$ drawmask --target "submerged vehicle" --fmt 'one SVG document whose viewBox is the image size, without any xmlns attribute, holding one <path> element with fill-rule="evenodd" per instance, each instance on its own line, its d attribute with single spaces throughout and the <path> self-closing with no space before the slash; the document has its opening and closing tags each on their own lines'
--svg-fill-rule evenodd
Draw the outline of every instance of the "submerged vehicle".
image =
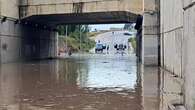
<svg viewBox="0 0 195 110">
<path fill-rule="evenodd" d="M 130 33 L 124 33 L 124 35 L 131 36 L 133 35 Z"/>
<path fill-rule="evenodd" d="M 105 47 L 103 44 L 98 43 L 97 45 L 96 43 L 95 52 L 95 53 L 100 52 L 102 53 Z"/>
<path fill-rule="evenodd" d="M 120 44 L 119 44 L 117 48 L 117 50 L 124 50 L 128 47 L 126 45 Z"/>
</svg>

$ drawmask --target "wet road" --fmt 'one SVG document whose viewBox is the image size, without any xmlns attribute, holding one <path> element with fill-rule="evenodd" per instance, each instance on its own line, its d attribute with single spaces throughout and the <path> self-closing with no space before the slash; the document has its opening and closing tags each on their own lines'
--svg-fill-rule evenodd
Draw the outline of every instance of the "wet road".
<svg viewBox="0 0 195 110">
<path fill-rule="evenodd" d="M 130 48 L 129 50 L 133 51 L 131 45 L 130 43 L 129 45 L 128 39 L 134 36 L 133 33 L 134 35 L 134 33 L 127 31 L 114 31 L 114 33 L 112 32 L 106 32 L 98 35 L 93 39 L 97 42 L 100 41 L 100 43 L 105 44 L 107 46 L 109 46 L 109 53 L 112 54 L 116 53 L 116 49 L 114 47 L 115 44 L 119 44 L 117 45 L 121 44 L 125 45 Z M 132 36 L 128 35 L 124 35 L 124 33 L 128 33 L 132 34 Z M 92 51 L 92 53 L 95 53 L 95 47 Z M 125 51 L 125 53 L 129 53 L 127 48 Z M 106 52 L 106 50 L 103 51 Z"/>
<path fill-rule="evenodd" d="M 66 59 L 51 60 L 27 62 L 19 63 L 13 63 L 5 64 L 1 65 L 0 80 L 0 110 L 166 110 L 166 101 L 168 102 L 172 95 L 167 96 L 166 92 L 160 92 L 162 86 L 166 89 L 167 84 L 162 83 L 161 77 L 166 81 L 165 72 L 161 75 L 162 71 L 155 67 L 148 67 L 143 69 L 143 67 L 137 66 L 136 62 L 136 58 L 133 56 L 119 56 L 97 55 L 75 55 L 70 58 Z M 180 98 L 175 91 L 174 97 Z"/>
</svg>

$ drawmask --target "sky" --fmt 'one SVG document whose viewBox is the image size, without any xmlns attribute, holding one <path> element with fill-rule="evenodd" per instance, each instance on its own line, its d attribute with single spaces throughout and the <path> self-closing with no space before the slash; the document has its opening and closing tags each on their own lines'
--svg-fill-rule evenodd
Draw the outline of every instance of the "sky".
<svg viewBox="0 0 195 110">
<path fill-rule="evenodd" d="M 90 25 L 88 26 L 92 29 L 90 30 L 93 31 L 96 29 L 99 30 L 109 30 L 111 27 L 114 28 L 112 27 L 117 28 L 123 28 L 125 24 L 98 24 L 96 25 Z"/>
</svg>

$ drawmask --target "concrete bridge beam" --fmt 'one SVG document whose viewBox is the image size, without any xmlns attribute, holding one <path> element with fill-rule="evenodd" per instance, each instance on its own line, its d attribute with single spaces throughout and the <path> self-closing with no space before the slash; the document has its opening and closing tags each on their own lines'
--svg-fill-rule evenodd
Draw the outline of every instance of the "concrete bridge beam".
<svg viewBox="0 0 195 110">
<path fill-rule="evenodd" d="M 142 0 L 85 0 L 65 1 L 58 0 L 54 1 L 52 0 L 42 1 L 32 0 L 28 0 L 28 2 L 23 2 L 20 6 L 20 18 L 23 20 L 33 21 L 52 25 L 63 24 L 88 24 L 109 23 L 124 23 L 135 22 L 136 16 L 137 14 L 141 14 L 142 12 Z"/>
<path fill-rule="evenodd" d="M 20 6 L 20 14 L 21 18 L 23 18 L 35 15 L 42 15 L 61 14 L 69 14 L 88 13 L 109 12 L 122 12 L 120 11 L 126 12 L 130 12 L 136 14 L 141 14 L 142 10 L 142 0 L 78 0 L 70 1 L 54 0 L 56 1 L 50 0 L 43 1 L 33 0 L 28 0 L 28 2 L 23 2 Z"/>
</svg>

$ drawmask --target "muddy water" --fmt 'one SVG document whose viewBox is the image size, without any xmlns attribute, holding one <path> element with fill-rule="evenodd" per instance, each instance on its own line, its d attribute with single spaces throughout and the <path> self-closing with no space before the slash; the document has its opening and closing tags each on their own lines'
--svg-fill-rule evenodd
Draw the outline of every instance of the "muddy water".
<svg viewBox="0 0 195 110">
<path fill-rule="evenodd" d="M 144 68 L 136 65 L 136 58 L 133 56 L 105 56 L 107 55 L 91 56 L 86 55 L 84 56 L 74 56 L 70 58 L 64 59 L 52 60 L 38 61 L 18 63 L 13 63 L 5 64 L 1 65 L 0 78 L 0 110 L 165 110 L 167 105 L 166 104 L 172 96 L 179 98 L 181 97 L 174 94 L 166 94 L 166 92 L 160 92 L 162 88 L 166 88 L 166 84 L 162 83 L 167 77 L 164 72 L 155 67 L 148 67 Z M 163 75 L 163 79 L 161 78 Z"/>
</svg>

